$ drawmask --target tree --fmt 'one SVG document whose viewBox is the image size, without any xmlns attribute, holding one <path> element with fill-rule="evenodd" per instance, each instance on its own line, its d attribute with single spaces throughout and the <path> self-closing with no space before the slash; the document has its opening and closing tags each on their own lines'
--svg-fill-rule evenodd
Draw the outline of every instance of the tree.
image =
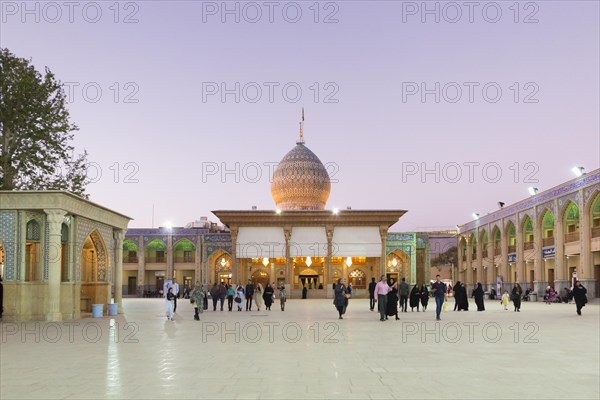
<svg viewBox="0 0 600 400">
<path fill-rule="evenodd" d="M 458 265 L 458 250 L 456 246 L 453 246 L 443 253 L 439 254 L 438 256 L 431 260 L 431 266 L 441 266 L 451 264 Z"/>
<path fill-rule="evenodd" d="M 69 113 L 66 107 L 66 97 L 61 83 L 46 66 L 44 77 L 31 64 L 31 60 L 18 58 L 6 48 L 0 48 L 0 190 L 66 190 L 87 198 L 84 187 L 88 184 L 86 162 L 87 152 L 74 156 L 74 147 L 70 144 L 78 127 L 70 121 Z"/>
</svg>

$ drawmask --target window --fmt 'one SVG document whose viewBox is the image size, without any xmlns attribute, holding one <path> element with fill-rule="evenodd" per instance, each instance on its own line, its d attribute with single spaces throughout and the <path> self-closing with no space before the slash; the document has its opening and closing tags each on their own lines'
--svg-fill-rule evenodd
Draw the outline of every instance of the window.
<svg viewBox="0 0 600 400">
<path fill-rule="evenodd" d="M 61 231 L 61 281 L 65 282 L 69 281 L 69 251 L 68 242 L 69 232 L 67 224 L 62 224 Z"/>
<path fill-rule="evenodd" d="M 158 263 L 165 262 L 164 251 L 165 250 L 157 250 L 156 253 L 156 262 Z"/>
<path fill-rule="evenodd" d="M 41 279 L 40 266 L 41 230 L 39 223 L 34 220 L 30 220 L 26 226 L 26 248 L 25 271 L 24 281 L 33 281 Z"/>
<path fill-rule="evenodd" d="M 192 251 L 184 251 L 184 262 L 191 262 L 193 261 L 192 256 Z"/>
</svg>

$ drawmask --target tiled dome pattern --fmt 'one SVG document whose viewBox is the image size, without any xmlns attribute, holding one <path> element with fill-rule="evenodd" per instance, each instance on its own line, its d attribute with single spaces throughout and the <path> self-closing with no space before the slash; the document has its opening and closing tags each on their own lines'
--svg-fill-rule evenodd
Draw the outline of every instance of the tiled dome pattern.
<svg viewBox="0 0 600 400">
<path fill-rule="evenodd" d="M 284 156 L 275 170 L 271 187 L 271 193 L 277 207 L 283 210 L 323 210 L 329 196 L 331 186 L 329 176 L 326 169 L 317 156 L 303 144 L 299 143 Z"/>
</svg>

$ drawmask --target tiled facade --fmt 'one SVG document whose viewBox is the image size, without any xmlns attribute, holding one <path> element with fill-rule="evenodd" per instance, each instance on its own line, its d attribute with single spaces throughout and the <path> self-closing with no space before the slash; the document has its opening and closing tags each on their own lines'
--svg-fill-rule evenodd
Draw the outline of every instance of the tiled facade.
<svg viewBox="0 0 600 400">
<path fill-rule="evenodd" d="M 595 170 L 577 178 L 508 206 L 459 227 L 458 246 L 458 279 L 471 285 L 480 282 L 489 288 L 496 285 L 497 279 L 501 279 L 505 289 L 510 288 L 515 282 L 520 284 L 524 289 L 533 287 L 541 298 L 547 286 L 554 287 L 558 292 L 570 286 L 574 275 L 584 283 L 590 297 L 599 296 L 598 284 L 600 277 L 600 170 Z"/>
</svg>

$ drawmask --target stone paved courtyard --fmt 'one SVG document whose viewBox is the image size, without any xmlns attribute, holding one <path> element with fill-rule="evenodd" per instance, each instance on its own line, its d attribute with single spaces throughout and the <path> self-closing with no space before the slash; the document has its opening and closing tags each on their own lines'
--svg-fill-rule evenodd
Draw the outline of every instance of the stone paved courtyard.
<svg viewBox="0 0 600 400">
<path fill-rule="evenodd" d="M 505 399 L 510 398 L 533 399 L 597 399 L 600 395 L 599 329 L 600 307 L 596 300 L 584 308 L 582 317 L 576 316 L 574 304 L 523 303 L 522 312 L 504 311 L 498 302 L 486 301 L 486 312 L 449 312 L 443 314 L 441 323 L 435 323 L 434 303 L 426 312 L 401 313 L 401 321 L 379 322 L 377 313 L 368 310 L 368 300 L 351 300 L 345 319 L 339 321 L 330 300 L 289 300 L 284 313 L 274 304 L 272 311 L 236 312 L 204 312 L 201 322 L 193 321 L 193 309 L 187 300 L 180 300 L 175 321 L 167 321 L 163 314 L 164 302 L 159 299 L 124 299 L 124 315 L 57 323 L 1 323 L 1 399 L 94 399 L 98 398 L 161 399 L 213 398 L 218 399 L 367 399 L 418 398 Z"/>
</svg>

